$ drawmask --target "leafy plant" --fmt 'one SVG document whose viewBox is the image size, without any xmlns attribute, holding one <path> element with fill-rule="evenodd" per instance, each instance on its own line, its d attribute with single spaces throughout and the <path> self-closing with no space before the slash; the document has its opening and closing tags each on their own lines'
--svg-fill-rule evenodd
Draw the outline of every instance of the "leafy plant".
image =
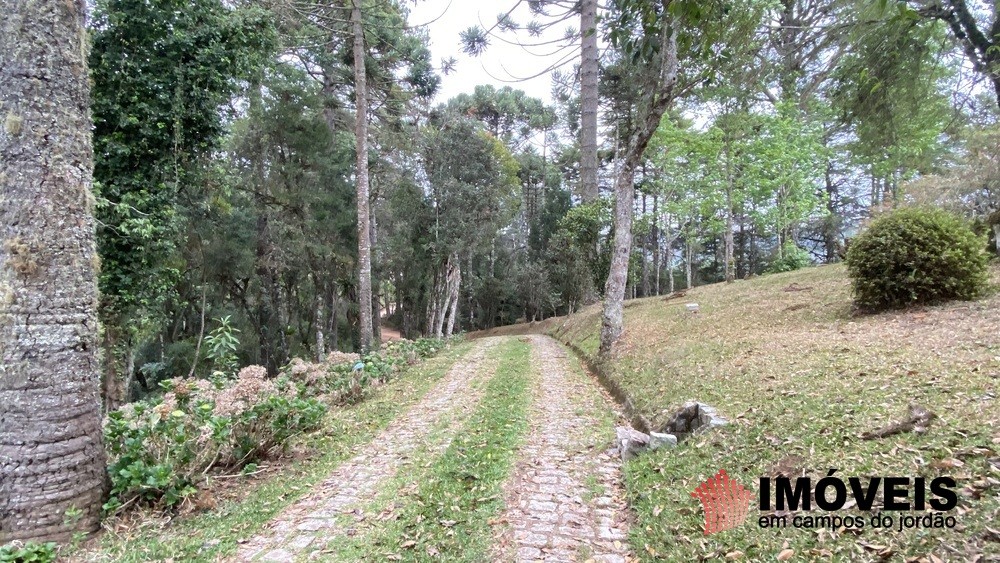
<svg viewBox="0 0 1000 563">
<path fill-rule="evenodd" d="M 812 261 L 809 253 L 792 242 L 787 242 L 782 248 L 782 252 L 772 260 L 767 269 L 767 273 L 777 273 L 793 271 L 809 266 Z"/>
<path fill-rule="evenodd" d="M 205 339 L 208 358 L 212 360 L 215 371 L 228 375 L 234 374 L 238 365 L 236 353 L 240 343 L 237 335 L 240 331 L 232 325 L 231 316 L 227 316 L 216 319 L 218 325 Z"/>
<path fill-rule="evenodd" d="M 109 457 L 109 473 L 111 477 L 111 494 L 104 510 L 115 511 L 127 503 L 146 502 L 170 507 L 178 504 L 195 492 L 207 472 L 213 468 L 239 469 L 285 446 L 294 435 L 317 428 L 327 408 L 316 399 L 301 397 L 297 388 L 286 379 L 266 380 L 266 370 L 258 365 L 242 369 L 238 378 L 220 387 L 204 380 L 168 380 L 163 386 L 168 390 L 161 399 L 133 403 L 109 414 L 104 431 Z"/>
<path fill-rule="evenodd" d="M 856 303 L 861 308 L 874 311 L 953 299 L 971 300 L 983 295 L 988 283 L 987 262 L 983 241 L 976 237 L 964 221 L 944 211 L 932 209 L 906 208 L 893 211 L 874 220 L 869 228 L 854 239 L 849 248 L 846 261 Z"/>
<path fill-rule="evenodd" d="M 57 552 L 57 544 L 53 542 L 43 543 L 29 542 L 22 544 L 17 541 L 9 545 L 0 546 L 0 562 L 5 563 L 48 563 L 56 560 Z"/>
</svg>

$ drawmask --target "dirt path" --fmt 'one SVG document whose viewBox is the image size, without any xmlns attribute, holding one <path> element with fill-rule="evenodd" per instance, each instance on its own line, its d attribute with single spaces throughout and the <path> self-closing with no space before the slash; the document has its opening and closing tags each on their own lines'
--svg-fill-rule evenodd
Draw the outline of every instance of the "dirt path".
<svg viewBox="0 0 1000 563">
<path fill-rule="evenodd" d="M 565 350 L 550 337 L 532 335 L 533 363 L 541 372 L 541 382 L 534 401 L 531 433 L 520 453 L 514 474 L 506 488 L 507 511 L 504 519 L 510 526 L 500 541 L 501 559 L 509 561 L 589 561 L 624 562 L 628 556 L 626 507 L 621 494 L 620 458 L 603 451 L 610 442 L 607 413 L 608 406 L 594 384 L 583 375 L 570 369 Z"/>
<path fill-rule="evenodd" d="M 457 362 L 443 379 L 418 403 L 384 429 L 363 452 L 343 464 L 309 495 L 286 509 L 268 525 L 267 529 L 241 546 L 236 556 L 237 561 L 289 562 L 319 555 L 316 551 L 332 539 L 350 532 L 343 524 L 347 514 L 353 514 L 376 497 L 381 485 L 393 477 L 417 448 L 425 446 L 434 451 L 445 449 L 458 425 L 452 424 L 438 434 L 434 444 L 426 444 L 433 429 L 442 420 L 461 418 L 475 407 L 481 395 L 482 386 L 473 383 L 490 377 L 497 366 L 487 357 L 499 339 L 482 339 L 468 355 Z"/>
</svg>

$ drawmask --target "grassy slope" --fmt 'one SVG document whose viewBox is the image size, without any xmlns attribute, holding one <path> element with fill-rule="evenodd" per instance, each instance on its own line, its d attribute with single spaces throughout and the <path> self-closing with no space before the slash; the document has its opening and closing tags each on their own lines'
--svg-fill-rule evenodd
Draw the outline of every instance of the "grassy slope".
<svg viewBox="0 0 1000 563">
<path fill-rule="evenodd" d="M 69 560 L 102 561 L 146 561 L 172 558 L 178 561 L 211 561 L 234 553 L 239 539 L 252 536 L 283 509 L 305 494 L 341 463 L 356 453 L 358 448 L 372 439 L 395 417 L 420 399 L 473 344 L 466 342 L 453 347 L 441 354 L 407 369 L 391 382 L 372 391 L 371 397 L 356 405 L 330 409 L 323 431 L 306 436 L 302 445 L 319 454 L 310 459 L 281 467 L 280 472 L 254 484 L 248 483 L 242 486 L 252 491 L 236 500 L 223 503 L 216 509 L 184 518 L 172 523 L 168 519 L 146 518 L 137 528 L 105 533 L 97 545 L 84 552 L 70 555 Z"/>
<path fill-rule="evenodd" d="M 627 465 L 626 472 L 630 497 L 638 518 L 631 537 L 639 556 L 682 561 L 725 556 L 772 561 L 783 548 L 795 549 L 796 559 L 875 560 L 932 554 L 943 559 L 966 560 L 978 553 L 1000 554 L 1000 539 L 985 528 L 1000 518 L 1000 371 L 1000 297 L 871 316 L 852 316 L 848 282 L 841 266 L 826 266 L 751 280 L 696 288 L 681 299 L 650 298 L 626 304 L 626 332 L 610 369 L 645 415 L 657 421 L 686 400 L 694 399 L 717 406 L 735 425 L 693 439 L 676 450 L 655 452 Z M 783 471 L 802 472 L 817 478 L 833 467 L 845 478 L 852 475 L 955 476 L 966 489 L 956 515 L 960 527 L 949 531 L 905 531 L 900 534 L 867 528 L 861 533 L 819 533 L 815 530 L 762 530 L 751 522 L 738 529 L 703 538 L 701 509 L 688 493 L 721 468 L 756 491 L 757 477 Z M 597 305 L 573 316 L 505 330 L 512 332 L 545 330 L 591 354 L 597 350 L 600 310 Z M 870 441 L 859 440 L 860 434 L 901 418 L 912 400 L 940 415 L 927 434 L 902 434 Z M 684 303 L 699 302 L 700 314 L 687 313 Z"/>
</svg>

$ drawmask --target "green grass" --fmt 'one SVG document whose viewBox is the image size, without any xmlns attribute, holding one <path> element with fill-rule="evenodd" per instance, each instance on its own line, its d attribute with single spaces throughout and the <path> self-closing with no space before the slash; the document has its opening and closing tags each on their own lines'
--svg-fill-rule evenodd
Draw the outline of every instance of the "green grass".
<svg viewBox="0 0 1000 563">
<path fill-rule="evenodd" d="M 370 441 L 396 416 L 415 403 L 446 373 L 453 363 L 470 350 L 472 343 L 460 343 L 442 354 L 407 369 L 391 382 L 374 390 L 369 398 L 355 406 L 332 409 L 325 422 L 323 430 L 306 438 L 305 446 L 319 453 L 318 457 L 283 467 L 281 472 L 259 484 L 244 498 L 224 504 L 213 510 L 177 520 L 165 528 L 162 521 L 151 521 L 150 525 L 126 532 L 104 534 L 96 550 L 72 555 L 74 559 L 123 562 L 173 559 L 179 561 L 212 561 L 235 553 L 238 540 L 251 537 L 284 508 L 305 494 L 344 461 L 353 456 L 361 445 Z"/>
<path fill-rule="evenodd" d="M 1000 296 L 875 315 L 854 315 L 848 281 L 842 266 L 825 266 L 738 282 L 696 288 L 681 299 L 648 298 L 627 303 L 625 334 L 608 369 L 647 418 L 660 422 L 687 399 L 712 404 L 734 423 L 723 429 L 694 437 L 678 448 L 646 454 L 626 465 L 626 492 L 637 519 L 629 537 L 637 555 L 644 560 L 688 561 L 732 557 L 743 560 L 772 561 L 784 549 L 793 549 L 796 559 L 874 561 L 929 556 L 959 561 L 1000 554 L 1000 543 L 994 532 L 1000 513 Z M 721 468 L 756 492 L 758 477 L 774 475 L 781 468 L 804 472 L 815 480 L 834 467 L 838 476 L 955 476 L 961 489 L 956 530 L 865 530 L 858 534 L 799 529 L 763 530 L 756 525 L 757 510 L 751 511 L 751 521 L 734 530 L 704 537 L 702 508 L 688 493 Z M 597 305 L 568 318 L 549 319 L 540 327 L 594 355 L 597 347 L 601 308 Z M 902 418 L 911 400 L 939 415 L 926 434 L 906 433 L 875 440 L 860 440 L 861 434 Z M 684 303 L 699 302 L 699 314 L 687 312 Z"/>
<path fill-rule="evenodd" d="M 427 471 L 409 475 L 412 487 L 400 486 L 399 502 L 394 515 L 368 533 L 346 541 L 339 538 L 328 546 L 340 560 L 353 561 L 416 560 L 489 561 L 494 538 L 490 522 L 504 508 L 502 485 L 510 474 L 517 451 L 527 432 L 531 382 L 537 375 L 529 365 L 530 345 L 512 339 L 499 347 L 500 360 L 496 373 L 487 385 L 481 402 L 445 452 L 426 467 Z"/>
</svg>

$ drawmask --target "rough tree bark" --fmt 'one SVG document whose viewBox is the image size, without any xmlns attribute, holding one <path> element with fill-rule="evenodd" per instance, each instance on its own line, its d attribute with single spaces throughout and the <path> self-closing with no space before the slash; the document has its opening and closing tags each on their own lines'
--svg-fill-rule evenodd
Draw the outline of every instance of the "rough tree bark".
<svg viewBox="0 0 1000 563">
<path fill-rule="evenodd" d="M 55 2 L 4 1 L 0 28 L 0 544 L 13 540 L 67 541 L 77 531 L 90 532 L 97 528 L 106 485 L 105 457 L 101 441 L 97 323 L 97 260 L 93 214 L 91 125 L 84 28 L 86 3 L 82 0 Z M 69 510 L 80 510 L 79 517 L 67 518 Z"/>
<path fill-rule="evenodd" d="M 356 101 L 356 118 L 355 131 L 357 148 L 356 181 L 358 220 L 359 284 L 358 288 L 359 310 L 360 346 L 363 351 L 369 351 L 373 346 L 371 259 L 369 190 L 367 108 L 367 87 L 365 63 L 366 55 L 364 41 L 364 32 L 361 15 L 361 0 L 350 0 L 351 12 L 350 18 L 353 38 L 353 57 Z"/>
<path fill-rule="evenodd" d="M 598 166 L 597 149 L 597 117 L 599 100 L 598 93 L 599 55 L 597 43 L 596 16 L 598 0 L 581 0 L 581 83 L 580 176 L 580 194 L 584 203 L 597 200 L 599 196 L 597 173 Z"/>
<path fill-rule="evenodd" d="M 461 275 L 460 261 L 457 254 L 453 254 L 452 263 L 449 269 L 448 274 L 447 322 L 444 334 L 446 338 L 451 337 L 453 333 L 459 311 L 458 306 L 460 293 Z"/>
<path fill-rule="evenodd" d="M 732 169 L 732 158 L 730 141 L 728 135 L 724 147 L 724 151 L 726 174 L 726 188 L 725 192 L 726 210 L 726 219 L 724 239 L 724 261 L 725 281 L 729 283 L 733 282 L 735 278 L 734 259 L 734 240 L 733 230 L 734 226 L 733 222 L 734 214 L 734 200 L 735 181 Z"/>
<path fill-rule="evenodd" d="M 315 328 L 316 326 L 315 353 L 316 361 L 321 362 L 326 358 L 324 322 L 324 303 L 325 292 L 323 287 L 324 283 L 318 281 L 319 277 L 317 274 L 315 285 Z"/>
<path fill-rule="evenodd" d="M 632 241 L 633 208 L 635 196 L 634 175 L 645 150 L 663 115 L 672 100 L 674 87 L 678 78 L 677 33 L 674 24 L 669 19 L 662 23 L 660 42 L 661 47 L 655 64 L 651 64 L 651 69 L 656 71 L 655 83 L 648 88 L 639 104 L 639 111 L 641 116 L 630 136 L 626 149 L 626 156 L 615 183 L 615 204 L 613 254 L 605 290 L 601 330 L 600 355 L 606 357 L 622 333 L 624 300 Z"/>
</svg>

